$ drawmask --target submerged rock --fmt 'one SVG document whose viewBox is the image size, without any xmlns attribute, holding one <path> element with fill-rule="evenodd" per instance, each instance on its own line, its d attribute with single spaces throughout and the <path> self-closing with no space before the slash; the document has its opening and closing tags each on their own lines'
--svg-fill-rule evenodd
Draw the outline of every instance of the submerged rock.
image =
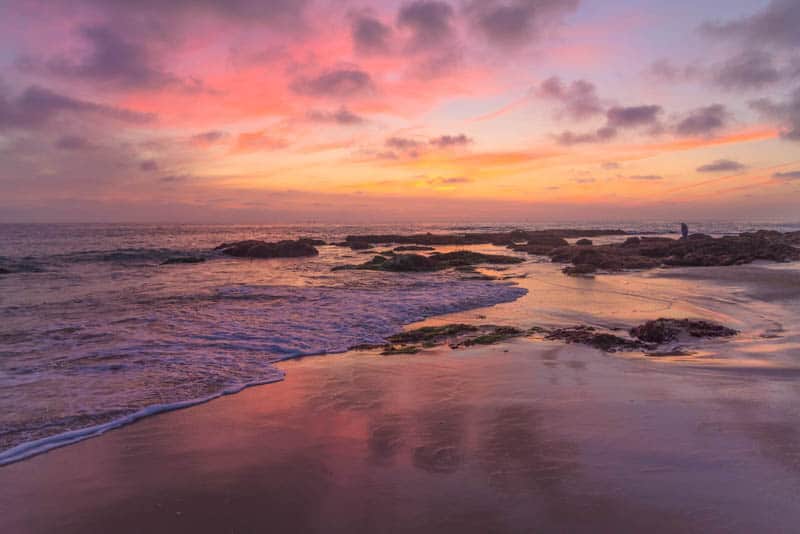
<svg viewBox="0 0 800 534">
<path fill-rule="evenodd" d="M 235 257 L 258 258 L 283 258 L 316 256 L 320 252 L 307 240 L 300 239 L 296 240 L 285 240 L 277 242 L 268 242 L 257 240 L 249 240 L 231 243 L 225 243 L 215 248 L 215 250 L 219 250 L 224 254 Z"/>
<path fill-rule="evenodd" d="M 584 238 L 582 239 L 577 240 L 575 244 L 581 246 L 593 245 L 593 244 L 592 240 Z"/>
<path fill-rule="evenodd" d="M 522 336 L 526 334 L 526 332 L 515 327 L 501 326 L 497 326 L 491 331 L 475 337 L 468 338 L 454 347 L 481 345 L 488 345 L 498 343 L 513 338 Z"/>
<path fill-rule="evenodd" d="M 393 343 L 424 343 L 437 342 L 457 336 L 478 331 L 478 327 L 473 325 L 457 323 L 440 326 L 433 326 L 423 327 L 390 336 L 387 340 Z"/>
<path fill-rule="evenodd" d="M 660 344 L 676 340 L 684 333 L 694 337 L 706 338 L 711 337 L 728 337 L 736 335 L 738 331 L 712 322 L 700 320 L 659 318 L 661 319 L 649 321 L 630 330 L 630 334 L 644 342 Z"/>
<path fill-rule="evenodd" d="M 544 337 L 547 339 L 564 341 L 568 343 L 578 343 L 588 345 L 597 348 L 606 352 L 615 352 L 619 350 L 635 350 L 643 348 L 644 344 L 639 341 L 621 337 L 616 335 L 604 332 L 598 332 L 594 327 L 588 326 L 577 326 L 575 327 L 559 328 L 551 331 Z"/>
</svg>

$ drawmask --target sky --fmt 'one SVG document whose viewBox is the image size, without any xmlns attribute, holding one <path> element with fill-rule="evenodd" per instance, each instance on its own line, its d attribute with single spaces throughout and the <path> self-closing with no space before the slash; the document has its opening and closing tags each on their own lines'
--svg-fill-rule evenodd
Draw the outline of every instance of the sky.
<svg viewBox="0 0 800 534">
<path fill-rule="evenodd" d="M 0 0 L 0 222 L 206 222 L 210 223 L 515 221 L 675 219 L 799 220 L 800 197 L 800 1 L 467 0 Z"/>
</svg>

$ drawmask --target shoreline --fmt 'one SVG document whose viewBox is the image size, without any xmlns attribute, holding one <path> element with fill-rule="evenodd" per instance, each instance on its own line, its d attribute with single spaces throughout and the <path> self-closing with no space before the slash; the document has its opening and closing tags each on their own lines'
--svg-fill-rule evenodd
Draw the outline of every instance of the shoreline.
<svg viewBox="0 0 800 534">
<path fill-rule="evenodd" d="M 793 403 L 791 383 L 766 381 L 760 377 L 687 371 L 681 366 L 655 365 L 649 360 L 606 355 L 588 347 L 518 339 L 499 345 L 458 350 L 438 346 L 416 355 L 383 357 L 355 352 L 287 360 L 278 365 L 290 379 L 264 387 L 253 387 L 191 409 L 162 413 L 89 440 L 4 467 L 0 473 L 0 499 L 9 505 L 0 520 L 1 529 L 18 533 L 107 531 L 248 532 L 269 529 L 284 531 L 417 531 L 426 529 L 449 532 L 519 531 L 531 528 L 577 532 L 628 529 L 661 532 L 746 532 L 769 525 L 776 531 L 800 521 L 800 511 L 792 504 L 800 483 L 800 471 L 784 471 L 800 448 L 786 433 L 796 419 L 784 410 Z M 751 409 L 734 401 L 744 387 Z M 33 496 L 47 506 L 31 506 Z"/>
<path fill-rule="evenodd" d="M 272 384 L 286 379 L 284 375 L 275 379 L 248 383 L 195 399 L 190 399 L 168 404 L 148 406 L 119 418 L 85 428 L 69 431 L 22 443 L 0 452 L 0 468 L 43 454 L 49 451 L 78 443 L 82 441 L 100 436 L 109 431 L 127 426 L 146 418 L 170 411 L 181 410 L 201 405 L 225 396 L 234 395 L 252 387 Z M 775 265 L 791 268 L 793 264 L 756 264 L 743 266 L 696 268 L 671 268 L 658 271 L 654 277 L 709 282 L 724 282 L 741 281 L 743 272 L 751 273 L 747 283 L 758 286 L 758 281 L 753 278 L 762 278 L 769 273 L 772 287 L 782 286 L 780 290 L 760 289 L 759 297 L 775 297 L 779 295 L 786 299 L 800 294 L 800 285 L 786 287 L 786 274 L 781 272 Z M 416 326 L 441 325 L 451 320 L 456 322 L 471 316 L 483 317 L 495 315 L 492 310 L 509 302 L 502 301 L 490 305 L 437 315 L 405 324 L 398 334 Z M 353 347 L 339 351 L 292 355 L 278 360 L 271 365 L 302 358 L 331 356 L 353 352 L 365 353 Z M 645 271 L 630 271 L 623 273 L 601 275 L 613 278 L 649 274 Z M 531 291 L 525 287 L 525 292 L 509 303 L 527 299 Z M 534 266 L 548 266 L 558 269 L 556 264 L 541 263 Z M 516 280 L 514 285 L 522 287 L 524 278 Z M 469 324 L 477 324 L 475 318 L 464 319 Z M 604 325 L 616 331 L 619 325 Z M 800 367 L 796 370 L 783 370 L 789 372 L 800 372 Z M 494 271 L 489 266 L 482 271 Z M 707 369 L 714 369 L 715 365 L 708 365 Z M 558 270 L 556 277 L 564 276 Z M 658 357 L 664 361 L 671 357 Z"/>
</svg>

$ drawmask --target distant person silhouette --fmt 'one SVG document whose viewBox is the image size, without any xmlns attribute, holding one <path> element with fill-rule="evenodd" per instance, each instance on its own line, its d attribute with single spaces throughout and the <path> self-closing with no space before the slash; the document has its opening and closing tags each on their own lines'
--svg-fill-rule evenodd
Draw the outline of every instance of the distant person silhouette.
<svg viewBox="0 0 800 534">
<path fill-rule="evenodd" d="M 689 233 L 688 225 L 685 223 L 681 223 L 681 229 L 682 239 L 686 239 L 688 237 Z"/>
</svg>

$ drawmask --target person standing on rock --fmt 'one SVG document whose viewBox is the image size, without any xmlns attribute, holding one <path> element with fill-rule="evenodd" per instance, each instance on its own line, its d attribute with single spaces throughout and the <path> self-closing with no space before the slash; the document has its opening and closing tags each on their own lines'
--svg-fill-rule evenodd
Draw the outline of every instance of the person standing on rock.
<svg viewBox="0 0 800 534">
<path fill-rule="evenodd" d="M 682 239 L 686 239 L 688 237 L 689 233 L 688 225 L 684 222 L 682 222 L 681 225 L 681 229 Z"/>
</svg>

